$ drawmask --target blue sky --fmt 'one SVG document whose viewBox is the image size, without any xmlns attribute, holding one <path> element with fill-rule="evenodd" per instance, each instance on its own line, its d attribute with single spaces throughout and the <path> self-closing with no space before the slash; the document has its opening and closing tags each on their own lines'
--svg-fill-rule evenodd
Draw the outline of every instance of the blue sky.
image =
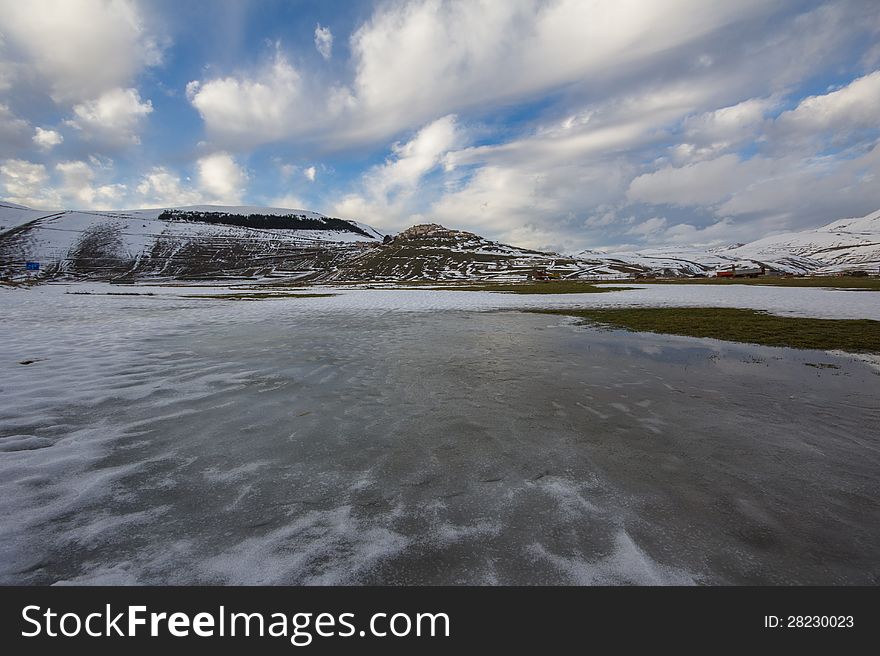
<svg viewBox="0 0 880 656">
<path fill-rule="evenodd" d="M 520 245 L 564 250 L 728 243 L 820 225 L 845 216 L 862 215 L 880 208 L 880 7 L 874 0 L 706 2 L 702 0 L 549 0 L 275 1 L 0 0 L 0 198 L 37 207 L 125 208 L 204 203 L 272 205 L 316 210 L 393 232 L 417 222 L 435 221 Z"/>
</svg>

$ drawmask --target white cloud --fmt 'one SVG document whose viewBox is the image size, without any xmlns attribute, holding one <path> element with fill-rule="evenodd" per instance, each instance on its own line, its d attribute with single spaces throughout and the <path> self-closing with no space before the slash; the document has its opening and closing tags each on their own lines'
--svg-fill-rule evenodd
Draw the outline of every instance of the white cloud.
<svg viewBox="0 0 880 656">
<path fill-rule="evenodd" d="M 348 195 L 335 205 L 334 211 L 342 216 L 361 219 L 369 223 L 392 228 L 404 227 L 404 222 L 411 222 L 417 213 L 409 202 L 419 184 L 427 174 L 441 167 L 450 151 L 462 145 L 465 136 L 454 115 L 447 115 L 432 122 L 421 129 L 408 142 L 391 144 L 392 155 L 383 164 L 372 168 L 363 175 L 360 191 Z"/>
<path fill-rule="evenodd" d="M 40 127 L 36 127 L 32 140 L 35 145 L 41 150 L 46 151 L 50 150 L 63 142 L 63 136 L 57 131 L 50 129 L 45 129 Z"/>
<path fill-rule="evenodd" d="M 7 159 L 0 166 L 0 183 L 3 187 L 4 196 L 8 201 L 30 206 L 41 206 L 46 192 L 45 186 L 49 179 L 48 174 L 44 165 L 18 159 Z"/>
<path fill-rule="evenodd" d="M 384 4 L 350 39 L 357 69 L 354 85 L 356 99 L 373 119 L 370 129 L 393 129 L 402 122 L 478 105 L 536 95 L 565 84 L 604 81 L 634 70 L 724 27 L 769 11 L 765 4 L 757 0 L 708 6 L 699 0 L 674 0 L 662 3 L 625 0 L 602 2 L 521 0 L 501 3 L 424 0 L 416 2 Z"/>
<path fill-rule="evenodd" d="M 199 159 L 196 164 L 198 187 L 211 202 L 226 204 L 239 204 L 244 194 L 247 177 L 246 173 L 229 153 L 223 152 L 217 152 Z"/>
<path fill-rule="evenodd" d="M 378 140 L 409 130 L 438 116 L 474 107 L 480 108 L 543 95 L 551 90 L 571 85 L 586 88 L 592 83 L 607 87 L 611 80 L 632 80 L 634 70 L 659 66 L 664 58 L 684 56 L 675 54 L 717 30 L 762 16 L 773 10 L 759 0 L 746 0 L 707 8 L 701 0 L 672 0 L 664 4 L 634 0 L 586 3 L 576 0 L 519 0 L 501 3 L 446 0 L 382 3 L 350 38 L 354 76 L 353 80 L 320 80 L 321 72 L 300 75 L 276 46 L 275 60 L 253 70 L 189 83 L 188 95 L 219 144 L 250 145 L 320 133 L 324 143 L 343 144 Z M 316 47 L 322 48 L 326 28 L 316 28 Z M 673 71 L 679 75 L 684 65 L 677 60 Z M 702 73 L 708 77 L 714 72 L 703 67 Z"/>
<path fill-rule="evenodd" d="M 700 0 L 671 0 L 662 4 L 634 0 L 583 2 L 579 0 L 512 0 L 508 2 L 464 2 L 451 0 L 378 3 L 371 17 L 357 28 L 350 38 L 352 79 L 328 79 L 337 70 L 296 70 L 277 43 L 273 59 L 255 68 L 189 83 L 188 96 L 202 117 L 215 146 L 238 150 L 280 140 L 313 140 L 330 149 L 389 139 L 448 113 L 482 112 L 523 100 L 547 98 L 557 90 L 565 90 L 561 104 L 574 108 L 570 115 L 578 121 L 581 108 L 601 102 L 652 96 L 652 88 L 661 83 L 679 97 L 676 120 L 692 115 L 691 135 L 677 154 L 679 162 L 718 155 L 756 127 L 752 119 L 764 109 L 765 98 L 823 67 L 840 63 L 855 31 L 869 31 L 880 22 L 864 5 L 843 0 L 779 21 L 780 7 L 758 0 L 708 5 Z M 638 121 L 659 131 L 669 119 L 645 106 Z M 603 138 L 625 142 L 626 134 L 590 134 L 597 150 Z M 670 113 L 675 98 L 656 98 Z"/>
<path fill-rule="evenodd" d="M 464 226 L 500 239 L 536 247 L 553 244 L 568 250 L 574 244 L 607 243 L 626 234 L 652 244 L 687 238 L 718 241 L 755 237 L 772 228 L 770 217 L 791 228 L 815 226 L 841 215 L 863 214 L 878 207 L 874 159 L 860 153 L 877 142 L 880 126 L 865 109 L 873 99 L 873 73 L 841 89 L 799 105 L 792 113 L 811 108 L 811 126 L 796 134 L 809 135 L 806 148 L 791 149 L 795 131 L 782 132 L 778 124 L 789 121 L 789 113 L 770 118 L 783 99 L 776 96 L 755 97 L 705 111 L 693 111 L 718 97 L 718 82 L 683 87 L 677 83 L 591 105 L 510 142 L 449 152 L 446 162 L 474 169 L 426 205 L 412 208 L 449 224 Z M 667 225 L 661 227 L 649 208 L 627 207 L 654 204 L 674 206 L 678 222 L 667 213 Z M 855 151 L 820 158 L 825 143 L 852 144 Z M 828 180 L 834 180 L 841 190 L 834 192 Z M 738 153 L 744 146 L 752 151 L 748 156 Z M 843 172 L 848 170 L 853 178 L 847 182 Z"/>
<path fill-rule="evenodd" d="M 155 166 L 130 181 L 115 181 L 116 171 L 111 160 L 92 157 L 90 161 L 70 160 L 58 162 L 50 171 L 46 166 L 24 160 L 7 159 L 0 166 L 0 191 L 8 200 L 34 207 L 63 207 L 77 209 L 119 209 L 123 207 L 161 207 L 210 203 L 227 204 L 239 204 L 244 194 L 247 177 L 244 171 L 228 153 L 218 152 L 198 159 L 195 163 L 196 176 L 194 182 L 163 166 Z"/>
<path fill-rule="evenodd" d="M 584 227 L 589 229 L 602 228 L 619 223 L 623 221 L 614 209 L 607 206 L 601 206 L 596 208 L 596 213 L 591 215 L 584 220 Z"/>
<path fill-rule="evenodd" d="M 315 46 L 317 50 L 326 61 L 332 57 L 333 37 L 331 30 L 327 27 L 323 27 L 318 23 L 315 28 L 314 37 Z"/>
<path fill-rule="evenodd" d="M 706 210 L 717 219 L 737 219 L 716 226 L 714 238 L 755 238 L 769 232 L 820 225 L 845 216 L 861 216 L 880 207 L 880 147 L 876 144 L 864 153 L 842 158 L 788 155 L 777 157 L 758 156 L 744 160 L 732 154 L 679 168 L 668 167 L 637 177 L 630 186 L 628 197 L 632 201 L 656 204 L 669 204 Z"/>
<path fill-rule="evenodd" d="M 454 115 L 447 115 L 432 122 L 424 127 L 409 141 L 403 144 L 397 143 L 392 145 L 393 156 L 383 165 L 369 173 L 370 185 L 374 193 L 385 195 L 396 191 L 412 189 L 421 179 L 426 174 L 440 165 L 443 161 L 445 155 L 460 145 L 464 137 Z"/>
<path fill-rule="evenodd" d="M 135 88 L 116 88 L 105 93 L 98 98 L 75 105 L 73 109 L 74 117 L 67 122 L 70 126 L 82 131 L 86 138 L 100 141 L 110 145 L 121 146 L 141 143 L 137 131 L 143 118 L 153 111 L 150 100 L 143 101 Z"/>
<path fill-rule="evenodd" d="M 771 138 L 790 146 L 792 142 L 800 142 L 826 139 L 833 146 L 843 145 L 854 132 L 867 129 L 876 131 L 880 130 L 880 120 L 877 115 L 880 104 L 880 69 L 854 80 L 843 88 L 823 95 L 811 96 L 802 100 L 795 109 L 783 113 L 776 119 L 770 132 Z"/>
<path fill-rule="evenodd" d="M 27 140 L 26 136 L 30 129 L 28 122 L 17 116 L 6 104 L 0 103 L 0 156 L 12 151 L 17 147 L 22 146 Z"/>
<path fill-rule="evenodd" d="M 81 195 L 81 200 L 87 203 L 91 194 L 88 190 L 95 176 L 94 172 L 87 162 L 75 160 L 59 162 L 55 167 L 56 171 L 61 175 L 64 184 L 62 188 L 73 189 L 77 195 Z"/>
<path fill-rule="evenodd" d="M 99 172 L 87 162 L 76 160 L 60 162 L 53 167 L 54 177 L 44 165 L 16 159 L 5 160 L 0 169 L 0 182 L 8 200 L 37 208 L 114 209 L 126 197 L 127 187 L 123 184 L 110 183 L 106 178 L 113 175 L 113 169 L 101 166 Z"/>
<path fill-rule="evenodd" d="M 629 187 L 627 198 L 631 201 L 655 204 L 686 205 L 710 205 L 720 202 L 733 193 L 745 187 L 758 177 L 772 175 L 773 163 L 763 158 L 756 158 L 744 164 L 736 154 L 727 154 L 711 160 L 701 161 L 681 167 L 665 167 L 651 173 L 644 174 L 634 179 Z"/>
<path fill-rule="evenodd" d="M 309 114 L 299 74 L 278 49 L 277 49 L 274 58 L 271 62 L 252 75 L 229 76 L 205 81 L 191 81 L 186 89 L 188 99 L 199 112 L 210 134 L 219 142 L 253 145 L 279 140 L 304 128 L 304 120 Z"/>
<path fill-rule="evenodd" d="M 644 238 L 661 233 L 667 226 L 668 222 L 665 217 L 653 217 L 642 221 L 627 230 L 626 234 L 633 235 Z"/>
<path fill-rule="evenodd" d="M 573 237 L 583 244 L 586 230 L 593 231 L 622 222 L 617 215 L 603 209 L 601 217 L 587 223 L 598 207 L 613 207 L 619 204 L 645 153 L 664 144 L 670 137 L 666 128 L 688 114 L 712 92 L 711 86 L 694 88 L 675 83 L 583 107 L 559 119 L 540 126 L 531 133 L 506 143 L 452 151 L 443 160 L 455 170 L 464 166 L 460 179 L 452 174 L 443 195 L 422 211 L 444 222 L 460 225 L 495 238 L 536 248 L 559 248 L 570 251 Z"/>
<path fill-rule="evenodd" d="M 773 223 L 763 230 L 797 229 L 823 224 L 839 218 L 864 215 L 880 207 L 880 145 L 876 142 L 871 149 L 859 154 L 852 153 L 841 158 L 823 156 L 797 157 L 784 157 L 774 160 L 774 175 L 758 175 L 751 171 L 746 171 L 745 176 L 752 174 L 751 181 L 718 207 L 717 215 L 749 219 L 762 219 Z"/>
<path fill-rule="evenodd" d="M 127 187 L 122 184 L 93 184 L 97 175 L 93 168 L 87 163 L 83 161 L 65 161 L 57 164 L 55 168 L 61 177 L 61 184 L 54 189 L 66 202 L 66 206 L 78 209 L 111 209 L 118 208 L 120 202 L 126 195 Z"/>
<path fill-rule="evenodd" d="M 741 105 L 753 105 L 745 115 L 749 133 L 759 124 L 760 130 L 753 136 L 766 146 L 762 153 L 746 158 L 731 153 L 680 166 L 663 166 L 634 178 L 627 192 L 628 201 L 703 208 L 720 218 L 735 216 L 764 221 L 777 220 L 780 226 L 796 228 L 799 221 L 812 226 L 845 215 L 866 213 L 880 205 L 880 191 L 873 191 L 880 176 L 880 155 L 877 147 L 880 131 L 875 108 L 880 105 L 880 71 L 856 79 L 844 87 L 822 95 L 805 98 L 793 109 L 782 113 L 776 119 L 762 118 L 767 106 L 761 101 Z M 684 122 L 697 132 L 732 135 L 744 124 L 735 120 L 736 130 L 719 128 L 715 113 Z M 839 156 L 822 154 L 828 144 L 840 147 L 855 146 L 852 152 L 842 151 Z"/>
<path fill-rule="evenodd" d="M 5 91 L 11 88 L 16 77 L 17 67 L 14 63 L 0 60 L 0 92 Z M 0 35 L 0 48 L 2 48 L 2 35 Z"/>
<path fill-rule="evenodd" d="M 276 197 L 270 200 L 270 205 L 274 207 L 289 209 L 307 209 L 306 203 L 303 202 L 303 200 L 296 196 L 291 194 L 287 194 L 282 196 Z"/>
<path fill-rule="evenodd" d="M 203 199 L 202 193 L 183 184 L 179 176 L 165 167 L 158 166 L 150 169 L 147 173 L 143 175 L 136 188 L 139 198 L 140 204 L 148 207 L 163 206 L 175 206 L 199 204 Z"/>
<path fill-rule="evenodd" d="M 128 84 L 143 68 L 161 63 L 162 53 L 160 41 L 149 28 L 139 3 L 131 0 L 0 0 L 0 13 L 3 17 L 3 31 L 8 41 L 7 50 L 14 49 L 20 64 L 31 70 L 48 85 L 48 92 L 56 102 L 74 102 L 96 98 L 112 88 Z"/>
<path fill-rule="evenodd" d="M 761 131 L 766 117 L 779 103 L 779 99 L 774 97 L 766 98 L 750 98 L 736 104 L 685 118 L 682 125 L 682 137 L 684 141 L 672 148 L 672 155 L 677 163 L 687 163 L 713 157 L 752 141 Z"/>
<path fill-rule="evenodd" d="M 560 210 L 560 198 L 541 191 L 547 181 L 546 173 L 530 169 L 525 166 L 514 166 L 489 164 L 478 169 L 463 187 L 445 194 L 430 207 L 429 213 L 445 224 L 464 226 L 469 229 L 514 243 L 530 246 L 540 246 L 536 239 L 544 243 L 554 231 L 551 218 Z M 533 229 L 540 223 L 542 230 Z"/>
<path fill-rule="evenodd" d="M 802 228 L 859 210 L 875 200 L 880 74 L 875 51 L 880 17 L 870 1 L 836 0 L 805 5 L 751 1 L 718 4 L 687 0 L 654 3 L 632 0 L 511 0 L 507 2 L 436 0 L 375 2 L 372 16 L 350 36 L 350 65 L 302 67 L 291 62 L 311 61 L 309 42 L 287 53 L 279 46 L 255 67 L 221 71 L 223 57 L 187 86 L 187 98 L 205 121 L 207 147 L 221 151 L 194 163 L 193 182 L 161 167 L 136 178 L 140 195 L 191 202 L 238 200 L 244 195 L 248 177 L 232 155 L 266 143 L 294 140 L 304 156 L 318 162 L 320 150 L 396 140 L 386 161 L 369 169 L 336 204 L 334 212 L 394 229 L 428 218 L 526 246 L 570 248 L 623 241 L 720 240 L 761 232 L 774 220 Z M 100 126 L 116 124 L 117 143 L 132 143 L 147 112 L 120 112 L 135 117 L 130 123 L 99 119 L 98 105 L 108 92 L 132 90 L 149 57 L 125 54 L 130 73 L 99 71 L 76 92 L 58 90 L 68 82 L 49 73 L 9 32 L 0 63 L 0 87 L 52 80 L 52 95 L 84 110 L 70 117 L 93 140 Z M 31 135 L 40 121 L 16 119 L 26 94 L 12 93 L 6 110 L 17 126 L 0 155 L 35 160 L 17 149 L 19 143 L 36 151 Z M 268 176 L 300 192 L 317 174 L 316 167 L 277 163 Z M 800 101 L 797 92 L 821 79 L 838 79 L 863 75 L 841 88 Z M 314 44 L 321 56 L 332 57 L 332 33 L 318 24 Z M 137 4 L 121 0 L 113 5 L 134 8 L 141 40 L 152 38 Z M 95 166 L 90 188 L 106 186 Z M 0 121 L 0 144 L 13 123 Z M 138 96 L 132 107 L 150 104 Z M 294 195 L 282 204 L 302 204 Z"/>
</svg>

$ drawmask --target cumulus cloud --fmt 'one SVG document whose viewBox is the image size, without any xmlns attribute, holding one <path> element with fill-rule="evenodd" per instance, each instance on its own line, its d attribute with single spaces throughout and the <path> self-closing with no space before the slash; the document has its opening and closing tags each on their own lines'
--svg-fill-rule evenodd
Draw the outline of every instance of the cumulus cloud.
<svg viewBox="0 0 880 656">
<path fill-rule="evenodd" d="M 50 169 L 42 164 L 16 159 L 8 159 L 0 167 L 0 187 L 4 192 L 4 197 L 11 201 L 36 208 L 110 209 L 119 207 L 119 203 L 126 197 L 127 187 L 123 184 L 113 183 L 108 180 L 113 174 L 112 168 L 79 160 L 61 161 Z"/>
<path fill-rule="evenodd" d="M 10 154 L 18 147 L 26 143 L 26 136 L 29 131 L 30 127 L 27 121 L 17 116 L 6 104 L 0 103 L 0 156 Z"/>
<path fill-rule="evenodd" d="M 98 97 L 110 89 L 125 85 L 145 67 L 157 65 L 162 59 L 162 40 L 153 33 L 139 4 L 132 0 L 35 0 L 0 0 L 0 12 L 3 16 L 3 32 L 7 41 L 7 55 L 45 82 L 49 93 L 56 102 L 78 102 Z"/>
<path fill-rule="evenodd" d="M 395 142 L 391 147 L 391 154 L 383 164 L 372 168 L 364 174 L 359 192 L 347 195 L 335 208 L 336 213 L 353 218 L 359 217 L 384 227 L 401 228 L 403 220 L 411 220 L 414 210 L 408 203 L 413 193 L 425 176 L 443 165 L 448 154 L 455 148 L 461 146 L 466 136 L 454 115 L 448 115 L 434 121 L 423 127 L 409 140 L 403 143 Z"/>
<path fill-rule="evenodd" d="M 316 167 L 312 166 L 304 169 L 303 173 L 306 179 L 310 182 L 314 182 L 316 178 Z"/>
<path fill-rule="evenodd" d="M 766 98 L 750 98 L 734 105 L 686 117 L 682 123 L 681 142 L 671 149 L 671 155 L 676 163 L 687 163 L 712 157 L 737 148 L 752 141 L 761 133 L 766 117 L 779 105 L 779 99 L 775 97 Z"/>
<path fill-rule="evenodd" d="M 762 59 L 728 62 L 729 75 L 718 74 L 723 62 L 698 56 L 693 72 L 659 85 L 655 83 L 635 93 L 587 103 L 564 118 L 509 141 L 452 152 L 446 158 L 455 165 L 473 167 L 472 173 L 420 211 L 443 221 L 462 224 L 495 237 L 535 247 L 549 246 L 570 250 L 573 244 L 589 245 L 616 244 L 635 238 L 649 244 L 688 240 L 715 243 L 753 238 L 770 230 L 815 226 L 842 215 L 861 215 L 878 207 L 872 155 L 860 155 L 865 148 L 874 148 L 878 136 L 861 110 L 873 97 L 873 73 L 807 104 L 818 104 L 830 114 L 829 104 L 848 109 L 802 131 L 810 137 L 807 146 L 792 150 L 793 135 L 781 129 L 789 117 L 772 118 L 791 99 L 780 93 L 765 94 L 771 80 L 796 80 L 804 59 L 821 68 L 821 57 L 832 57 L 827 44 L 843 45 L 846 32 L 840 19 L 849 9 L 823 7 L 792 22 L 792 31 L 811 46 L 794 48 L 788 34 L 760 45 Z M 856 149 L 822 158 L 822 146 L 831 143 Z M 676 207 L 661 227 L 653 204 Z M 844 193 L 834 192 L 826 181 L 834 179 Z M 616 208 L 620 211 L 595 211 L 599 207 Z M 853 178 L 845 184 L 844 170 Z M 794 73 L 788 63 L 797 60 Z M 762 95 L 741 97 L 751 91 Z"/>
<path fill-rule="evenodd" d="M 85 138 L 92 139 L 116 146 L 139 144 L 140 140 L 137 131 L 142 119 L 153 111 L 151 100 L 142 100 L 137 90 L 133 88 L 124 89 L 116 88 L 105 93 L 96 99 L 77 104 L 73 109 L 74 117 L 67 121 L 68 125 L 82 132 Z"/>
<path fill-rule="evenodd" d="M 163 166 L 158 166 L 152 168 L 142 176 L 136 187 L 139 204 L 149 207 L 191 205 L 200 203 L 204 198 L 199 191 L 193 189 L 182 181 L 180 176 Z"/>
<path fill-rule="evenodd" d="M 316 26 L 314 34 L 314 38 L 315 46 L 317 50 L 326 61 L 332 57 L 333 37 L 331 30 L 327 27 L 322 27 L 319 22 Z"/>
<path fill-rule="evenodd" d="M 453 150 L 443 159 L 451 172 L 444 194 L 423 211 L 439 220 L 458 225 L 504 240 L 533 247 L 571 249 L 572 234 L 584 241 L 587 218 L 595 213 L 595 208 L 619 204 L 630 181 L 639 171 L 638 160 L 670 139 L 666 125 L 678 120 L 705 97 L 706 89 L 692 89 L 676 84 L 594 104 L 538 127 L 529 134 L 498 144 Z M 618 222 L 615 214 L 605 217 L 606 227 Z M 601 227 L 594 221 L 588 228 L 595 230 Z"/>
<path fill-rule="evenodd" d="M 199 158 L 194 164 L 195 176 L 192 180 L 165 166 L 152 166 L 147 171 L 122 180 L 117 179 L 118 173 L 112 161 L 93 157 L 88 160 L 64 160 L 49 168 L 42 164 L 18 159 L 6 159 L 0 166 L 0 193 L 10 201 L 41 208 L 100 209 L 119 209 L 123 207 L 156 207 L 210 203 L 225 204 L 239 204 L 246 192 L 247 174 L 229 153 L 218 152 Z"/>
<path fill-rule="evenodd" d="M 83 161 L 66 161 L 58 163 L 55 168 L 61 177 L 61 183 L 55 189 L 65 201 L 67 206 L 76 209 L 114 209 L 126 194 L 126 186 L 121 184 L 94 184 L 96 177 L 96 172 L 89 164 Z"/>
<path fill-rule="evenodd" d="M 664 165 L 634 178 L 626 193 L 630 202 L 702 208 L 720 219 L 732 217 L 763 221 L 761 229 L 767 230 L 767 220 L 776 220 L 777 229 L 798 227 L 799 222 L 816 225 L 841 216 L 863 214 L 880 206 L 880 191 L 876 191 L 880 160 L 880 126 L 876 119 L 876 107 L 880 100 L 880 71 L 856 79 L 839 89 L 801 100 L 794 109 L 782 113 L 776 118 L 762 118 L 764 101 L 757 101 L 745 125 L 761 127 L 755 136 L 763 150 L 750 157 L 729 153 L 680 166 Z M 698 120 L 699 130 L 718 127 L 704 116 Z M 851 146 L 852 150 L 829 155 L 824 152 L 827 146 L 842 148 Z"/>
<path fill-rule="evenodd" d="M 57 131 L 50 129 L 45 129 L 40 127 L 36 127 L 32 140 L 35 145 L 42 151 L 47 151 L 60 144 L 63 142 L 63 136 Z"/>
<path fill-rule="evenodd" d="M 289 209 L 306 209 L 308 205 L 302 201 L 299 197 L 292 194 L 286 194 L 286 195 L 275 197 L 270 200 L 270 205 L 274 207 Z"/>
<path fill-rule="evenodd" d="M 3 187 L 4 197 L 11 202 L 32 206 L 37 206 L 41 205 L 46 192 L 44 187 L 50 178 L 44 165 L 18 159 L 7 159 L 0 166 L 0 183 Z"/>
<path fill-rule="evenodd" d="M 244 194 L 247 176 L 244 170 L 228 152 L 217 152 L 198 159 L 196 166 L 198 186 L 201 192 L 212 202 L 224 204 L 239 204 Z"/>
<path fill-rule="evenodd" d="M 14 63 L 0 60 L 0 92 L 8 90 L 11 87 L 16 76 L 16 71 L 17 67 Z M 2 35 L 0 35 L 0 49 L 3 46 Z"/>
<path fill-rule="evenodd" d="M 204 120 L 210 137 L 221 148 L 242 149 L 281 140 L 316 140 L 326 149 L 381 141 L 409 131 L 445 114 L 475 112 L 545 97 L 564 88 L 574 114 L 604 99 L 643 95 L 658 80 L 670 89 L 677 85 L 682 101 L 677 119 L 692 114 L 693 141 L 685 142 L 680 155 L 708 158 L 755 128 L 751 119 L 765 109 L 772 92 L 814 73 L 818 66 L 838 63 L 855 30 L 868 30 L 879 21 L 862 2 L 843 0 L 798 14 L 778 30 L 780 7 L 756 0 L 709 6 L 698 0 L 673 0 L 662 4 L 636 1 L 519 0 L 501 3 L 462 2 L 454 0 L 418 0 L 379 4 L 370 17 L 350 35 L 352 79 L 327 79 L 336 72 L 298 70 L 277 43 L 273 59 L 256 67 L 189 83 L 188 96 Z M 642 114 L 659 129 L 667 118 L 647 118 L 650 106 Z M 716 116 L 699 117 L 726 108 Z"/>
<path fill-rule="evenodd" d="M 136 187 L 138 201 L 141 205 L 152 206 L 169 206 L 203 204 L 240 204 L 246 192 L 247 175 L 243 167 L 238 164 L 233 156 L 221 151 L 200 158 L 194 163 L 195 179 L 183 178 L 176 172 L 164 166 L 153 167 L 141 177 Z"/>
<path fill-rule="evenodd" d="M 276 50 L 274 58 L 253 75 L 228 76 L 205 81 L 191 81 L 186 88 L 187 97 L 200 114 L 210 134 L 220 142 L 255 145 L 281 139 L 303 128 L 301 118 L 307 114 L 300 75 L 280 50 Z"/>
<path fill-rule="evenodd" d="M 736 154 L 728 154 L 711 160 L 701 161 L 681 167 L 665 167 L 653 172 L 636 177 L 629 186 L 627 198 L 631 201 L 655 204 L 686 205 L 711 205 L 724 200 L 727 196 L 749 184 L 755 177 L 772 174 L 772 163 L 764 159 L 754 159 L 745 165 Z"/>
<path fill-rule="evenodd" d="M 375 193 L 384 194 L 397 190 L 412 188 L 424 175 L 442 163 L 443 157 L 462 142 L 463 136 L 455 115 L 447 115 L 432 122 L 424 127 L 410 140 L 402 144 L 396 143 L 392 145 L 392 156 L 380 167 L 370 173 L 371 185 Z"/>
<path fill-rule="evenodd" d="M 787 146 L 808 141 L 827 141 L 829 145 L 839 147 L 848 144 L 853 136 L 869 130 L 875 137 L 880 131 L 880 121 L 877 116 L 880 105 L 880 69 L 855 80 L 842 88 L 823 95 L 816 95 L 805 98 L 792 110 L 782 113 L 774 122 L 770 130 L 770 137 Z"/>
<path fill-rule="evenodd" d="M 801 158 L 789 156 L 774 159 L 774 174 L 765 176 L 754 175 L 750 183 L 736 192 L 717 209 L 717 216 L 752 220 L 763 219 L 766 223 L 759 226 L 758 232 L 770 230 L 797 229 L 823 224 L 836 219 L 851 216 L 861 216 L 880 208 L 880 146 L 876 141 L 871 148 L 857 154 L 851 153 L 844 157 L 810 156 Z"/>
<path fill-rule="evenodd" d="M 664 230 L 667 226 L 668 222 L 665 217 L 653 217 L 642 221 L 627 230 L 627 234 L 631 235 L 635 235 L 643 238 L 658 234 Z"/>
<path fill-rule="evenodd" d="M 641 65 L 649 66 L 658 55 L 667 56 L 725 26 L 770 12 L 765 3 L 751 0 L 708 7 L 698 0 L 675 0 L 663 3 L 648 3 L 632 0 L 592 3 L 571 0 L 489 3 L 424 0 L 416 2 L 384 4 L 350 39 L 358 71 L 354 84 L 357 100 L 374 119 L 373 129 L 400 122 L 403 116 L 417 118 L 467 107 L 536 95 L 565 84 L 591 80 L 602 84 Z"/>
<path fill-rule="evenodd" d="M 758 0 L 707 7 L 698 0 L 673 0 L 662 5 L 636 1 L 585 3 L 574 0 L 522 0 L 500 3 L 461 2 L 453 0 L 418 0 L 405 3 L 383 3 L 351 36 L 353 80 L 313 79 L 294 69 L 277 44 L 274 62 L 225 76 L 190 82 L 189 95 L 211 133 L 225 143 L 257 145 L 271 140 L 288 139 L 320 129 L 324 141 L 343 143 L 376 141 L 411 129 L 439 116 L 472 108 L 536 97 L 566 85 L 607 87 L 611 81 L 632 79 L 632 70 L 662 66 L 663 59 L 676 55 L 679 67 L 691 66 L 681 51 L 718 30 L 766 15 L 774 10 Z M 316 48 L 329 56 L 332 34 L 319 24 L 315 33 Z"/>
</svg>

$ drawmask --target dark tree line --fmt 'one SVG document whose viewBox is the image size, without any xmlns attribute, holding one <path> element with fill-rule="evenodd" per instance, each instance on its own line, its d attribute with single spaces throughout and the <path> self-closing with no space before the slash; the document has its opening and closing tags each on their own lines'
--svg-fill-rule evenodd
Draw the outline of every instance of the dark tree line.
<svg viewBox="0 0 880 656">
<path fill-rule="evenodd" d="M 250 228 L 280 230 L 330 230 L 351 232 L 370 237 L 368 233 L 350 222 L 341 219 L 325 217 L 321 218 L 312 218 L 302 215 L 292 215 L 238 214 L 219 212 L 164 210 L 158 218 L 165 221 L 185 221 L 237 226 Z"/>
</svg>

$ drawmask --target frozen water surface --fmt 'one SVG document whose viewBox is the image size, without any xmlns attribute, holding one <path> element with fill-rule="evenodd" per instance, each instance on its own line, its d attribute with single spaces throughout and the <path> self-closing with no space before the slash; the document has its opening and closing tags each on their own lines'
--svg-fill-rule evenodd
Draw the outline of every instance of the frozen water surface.
<svg viewBox="0 0 880 656">
<path fill-rule="evenodd" d="M 880 411 L 878 370 L 848 356 L 587 328 L 564 318 L 497 309 L 577 300 L 426 291 L 358 291 L 331 298 L 248 302 L 180 298 L 194 289 L 155 288 L 151 297 L 75 295 L 71 291 L 107 292 L 110 287 L 78 285 L 1 292 L 0 405 L 0 583 L 382 583 L 615 584 L 764 583 L 843 584 L 880 582 Z M 820 315 L 850 292 L 772 289 L 784 312 L 808 313 L 812 298 Z M 849 312 L 872 312 L 877 294 L 859 293 Z M 626 292 L 578 298 L 585 303 L 621 303 Z"/>
</svg>

